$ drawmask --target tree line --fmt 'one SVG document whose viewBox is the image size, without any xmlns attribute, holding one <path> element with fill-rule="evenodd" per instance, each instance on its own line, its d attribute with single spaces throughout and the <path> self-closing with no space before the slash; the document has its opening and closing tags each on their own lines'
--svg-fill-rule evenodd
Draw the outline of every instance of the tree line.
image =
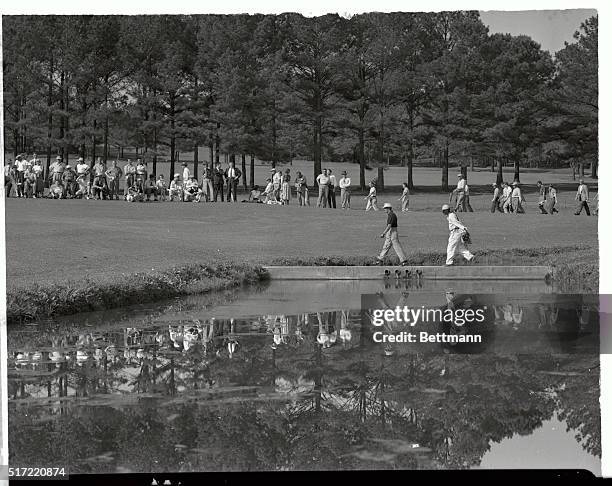
<svg viewBox="0 0 612 486">
<path fill-rule="evenodd" d="M 520 179 L 520 167 L 529 161 L 540 165 L 590 163 L 595 178 L 597 173 L 598 99 L 597 16 L 584 20 L 573 41 L 553 56 L 529 37 L 490 33 L 475 11 L 433 13 L 369 13 L 348 18 L 332 15 L 308 18 L 296 13 L 277 15 L 109 16 L 3 16 L 5 145 L 16 154 L 23 152 L 46 154 L 47 168 L 53 156 L 79 153 L 93 162 L 96 157 L 109 158 L 130 146 L 151 163 L 155 174 L 158 160 L 169 158 L 171 175 L 175 170 L 177 150 L 193 151 L 194 173 L 198 174 L 198 147 L 208 147 L 210 163 L 227 154 L 230 160 L 241 159 L 244 186 L 253 185 L 255 158 L 272 162 L 272 166 L 299 156 L 312 158 L 314 175 L 320 174 L 322 160 L 353 161 L 359 165 L 360 187 L 366 187 L 366 170 L 378 167 L 376 178 L 383 188 L 385 164 L 405 165 L 410 188 L 414 185 L 413 166 L 418 158 L 433 157 L 441 167 L 441 188 L 448 189 L 449 163 L 464 165 L 470 160 L 491 166 L 501 181 L 504 164 L 513 163 L 515 179 Z"/>
</svg>

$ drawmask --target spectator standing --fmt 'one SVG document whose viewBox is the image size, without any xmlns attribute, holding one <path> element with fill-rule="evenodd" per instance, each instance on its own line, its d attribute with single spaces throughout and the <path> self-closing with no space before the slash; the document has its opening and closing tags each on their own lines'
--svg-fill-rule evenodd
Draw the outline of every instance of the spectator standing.
<svg viewBox="0 0 612 486">
<path fill-rule="evenodd" d="M 367 211 L 371 210 L 378 211 L 379 209 L 377 205 L 377 198 L 376 185 L 375 181 L 370 181 L 370 189 L 368 195 L 364 198 L 367 202 L 365 210 Z"/>
<path fill-rule="evenodd" d="M 342 171 L 342 177 L 339 181 L 340 192 L 341 198 L 341 205 L 342 209 L 350 209 L 351 185 L 351 180 L 348 176 L 346 171 Z"/>
<path fill-rule="evenodd" d="M 514 210 L 515 214 L 524 214 L 525 212 L 523 206 L 525 199 L 520 188 L 520 184 L 516 181 L 512 182 L 512 191 L 511 195 L 512 199 L 512 206 Z"/>
<path fill-rule="evenodd" d="M 220 162 L 217 162 L 213 174 L 214 202 L 218 202 L 217 201 L 219 194 L 221 198 L 221 202 L 225 201 L 224 200 L 223 185 L 224 187 L 224 173 L 221 167 Z"/>
<path fill-rule="evenodd" d="M 125 195 L 127 195 L 127 190 L 134 185 L 136 173 L 136 167 L 130 159 L 128 159 L 127 163 L 124 167 L 123 171 L 126 179 L 126 184 Z"/>
<path fill-rule="evenodd" d="M 241 175 L 241 171 L 235 167 L 235 162 L 231 161 L 228 168 L 225 172 L 225 176 L 227 183 L 227 202 L 236 202 L 237 198 L 236 197 L 237 188 Z"/>
<path fill-rule="evenodd" d="M 328 174 L 327 169 L 323 169 L 322 173 L 318 175 L 316 179 L 319 189 L 319 194 L 318 198 L 317 207 L 327 207 L 328 202 L 329 184 L 329 178 Z"/>
<path fill-rule="evenodd" d="M 290 177 L 287 173 L 284 177 L 284 178 L 283 182 L 281 186 L 281 203 L 284 205 L 289 205 L 291 194 L 289 180 L 290 182 Z"/>
<path fill-rule="evenodd" d="M 327 169 L 328 173 L 329 180 L 328 205 L 331 208 L 336 208 L 336 197 L 337 181 L 335 175 L 333 175 L 331 169 Z"/>
<path fill-rule="evenodd" d="M 589 191 L 587 186 L 581 178 L 579 184 L 575 198 L 577 202 L 575 211 L 574 215 L 580 215 L 584 207 L 587 216 L 590 216 L 590 209 L 588 204 L 589 200 Z"/>
<path fill-rule="evenodd" d="M 295 187 L 298 200 L 298 206 L 305 206 L 306 204 L 305 198 L 306 186 L 306 179 L 299 170 L 296 175 L 295 183 Z"/>
<path fill-rule="evenodd" d="M 119 183 L 120 179 L 123 174 L 121 168 L 117 166 L 117 163 L 114 159 L 111 164 L 111 167 L 107 169 L 105 173 L 106 175 L 109 187 L 109 194 L 111 201 L 114 196 L 116 200 L 119 200 Z"/>
<path fill-rule="evenodd" d="M 398 201 L 401 201 L 401 210 L 402 212 L 406 212 L 408 211 L 409 203 L 409 199 L 410 195 L 409 188 L 407 183 L 403 183 L 403 191 L 401 196 Z"/>
</svg>

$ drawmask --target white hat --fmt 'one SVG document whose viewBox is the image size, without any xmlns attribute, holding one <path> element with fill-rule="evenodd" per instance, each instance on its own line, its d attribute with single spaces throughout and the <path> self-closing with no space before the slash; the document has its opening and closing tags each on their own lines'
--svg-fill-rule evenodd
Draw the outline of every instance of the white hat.
<svg viewBox="0 0 612 486">
<path fill-rule="evenodd" d="M 81 157 L 80 156 L 77 160 L 78 162 L 82 162 L 84 159 Z"/>
<path fill-rule="evenodd" d="M 57 156 L 56 159 L 56 160 L 60 160 L 63 158 L 61 156 Z"/>
<path fill-rule="evenodd" d="M 450 206 L 447 204 L 443 204 L 442 207 L 442 211 L 449 210 L 450 210 Z"/>
<path fill-rule="evenodd" d="M 180 174 L 179 173 L 175 173 L 174 176 L 174 178 L 180 177 Z"/>
<path fill-rule="evenodd" d="M 384 203 L 383 208 L 384 209 L 392 209 L 392 205 L 389 203 Z"/>
</svg>

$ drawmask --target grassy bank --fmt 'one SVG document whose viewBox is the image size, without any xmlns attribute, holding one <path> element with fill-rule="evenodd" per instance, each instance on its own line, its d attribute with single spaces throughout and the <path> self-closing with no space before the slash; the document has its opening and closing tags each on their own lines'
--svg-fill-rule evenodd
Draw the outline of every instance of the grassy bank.
<svg viewBox="0 0 612 486">
<path fill-rule="evenodd" d="M 111 281 L 75 280 L 60 284 L 39 284 L 7 291 L 7 324 L 15 324 L 39 319 L 90 311 L 102 310 L 182 296 L 222 290 L 243 285 L 252 284 L 266 279 L 267 275 L 261 267 L 249 264 L 224 263 L 214 265 L 194 264 L 181 266 L 162 271 L 121 275 Z"/>
<path fill-rule="evenodd" d="M 69 281 L 63 284 L 37 284 L 7 291 L 7 318 L 9 325 L 51 317 L 107 309 L 189 295 L 222 290 L 267 280 L 267 275 L 261 265 L 313 265 L 317 266 L 336 265 L 377 265 L 375 257 L 357 256 L 349 257 L 331 256 L 311 258 L 289 257 L 256 264 L 247 263 L 239 264 L 224 262 L 213 265 L 197 263 L 164 270 L 122 275 L 112 280 L 97 281 L 89 279 Z M 598 292 L 598 257 L 596 248 L 574 246 L 527 249 L 476 250 L 477 262 L 481 265 L 554 265 L 555 285 L 559 292 Z M 409 264 L 414 265 L 444 265 L 446 255 L 441 252 L 417 252 L 409 255 Z M 397 257 L 388 259 L 388 264 L 398 264 Z"/>
</svg>

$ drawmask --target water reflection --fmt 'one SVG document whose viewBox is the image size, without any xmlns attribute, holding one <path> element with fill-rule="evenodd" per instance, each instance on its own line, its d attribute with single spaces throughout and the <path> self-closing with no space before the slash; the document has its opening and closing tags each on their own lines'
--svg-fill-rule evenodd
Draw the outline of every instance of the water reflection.
<svg viewBox="0 0 612 486">
<path fill-rule="evenodd" d="M 440 333 L 481 333 L 484 343 L 478 347 L 438 344 L 379 344 L 372 340 L 371 309 L 420 304 L 419 292 L 373 293 L 362 310 L 345 308 L 317 312 L 210 317 L 210 308 L 196 318 L 192 308 L 184 319 L 176 312 L 161 325 L 159 320 L 143 320 L 143 326 L 108 326 L 77 331 L 9 330 L 10 451 L 12 465 L 27 465 L 44 456 L 51 462 L 70 464 L 72 472 L 252 470 L 267 469 L 475 468 L 492 445 L 517 435 L 528 436 L 552 419 L 564 421 L 576 448 L 596 457 L 601 455 L 598 398 L 598 312 L 589 296 L 528 296 L 439 293 L 439 309 L 487 308 L 485 325 L 478 329 L 437 322 Z M 388 322 L 383 332 L 395 333 L 403 324 Z M 554 443 L 547 453 L 557 454 Z"/>
</svg>

